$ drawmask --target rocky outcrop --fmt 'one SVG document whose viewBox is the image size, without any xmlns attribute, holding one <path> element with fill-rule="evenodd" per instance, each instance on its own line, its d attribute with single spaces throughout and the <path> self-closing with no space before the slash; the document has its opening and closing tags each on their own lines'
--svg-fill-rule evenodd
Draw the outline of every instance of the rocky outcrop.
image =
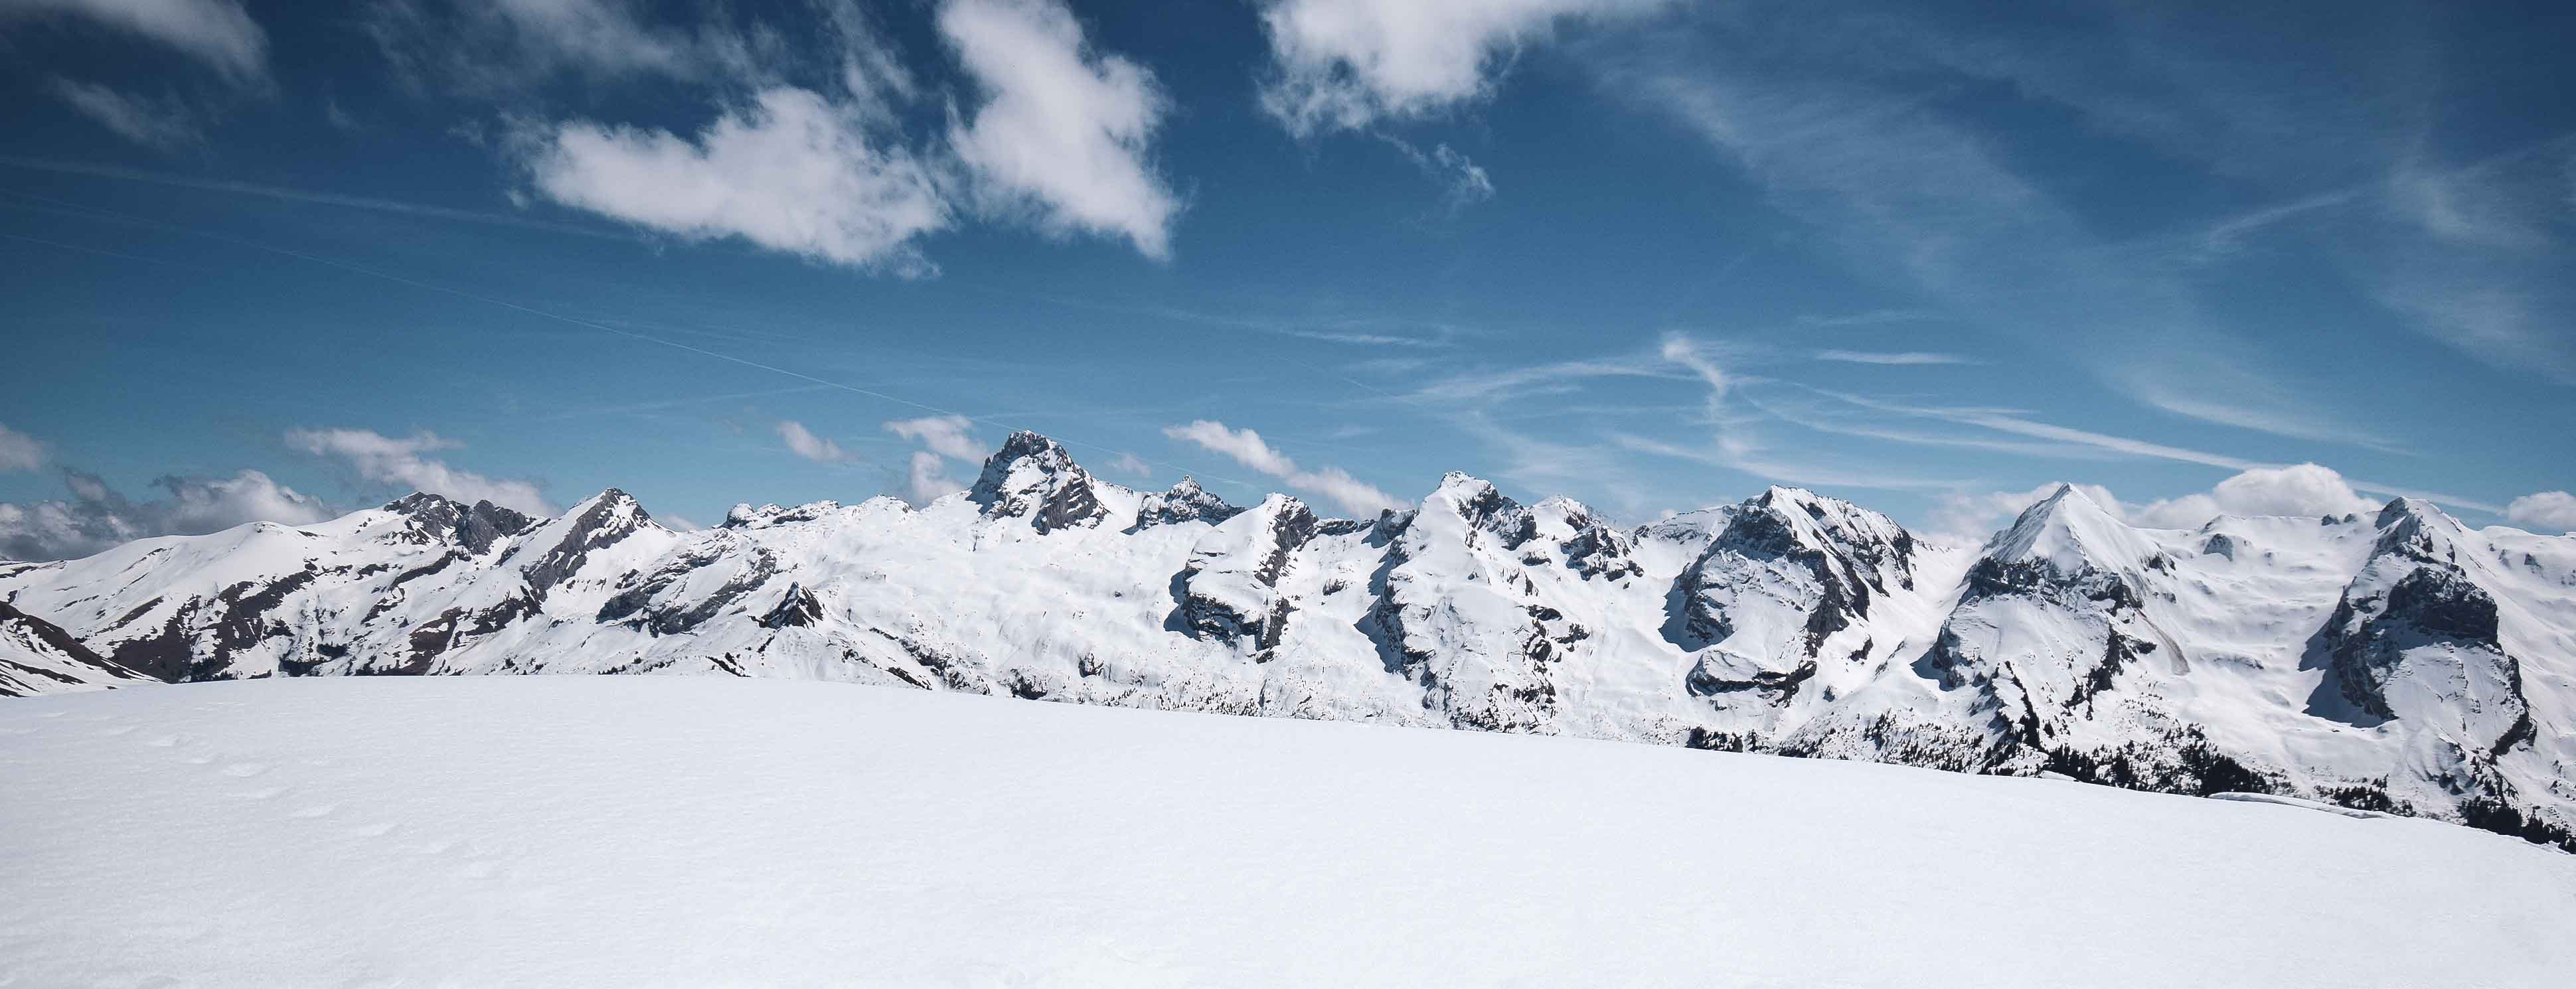
<svg viewBox="0 0 2576 989">
<path fill-rule="evenodd" d="M 1222 523 L 1243 511 L 1204 489 L 1191 477 L 1186 476 L 1166 492 L 1143 495 L 1137 519 L 1130 532 L 1152 527 L 1190 522 Z"/>
<path fill-rule="evenodd" d="M 162 682 L 100 655 L 56 625 L 0 601 L 0 697 L 19 697 Z"/>
<path fill-rule="evenodd" d="M 1100 498 L 1100 483 L 1081 467 L 1059 443 L 1033 432 L 1021 431 L 1011 434 L 1000 449 L 987 460 L 978 479 L 970 490 L 970 498 L 988 518 L 1025 518 L 1039 533 L 1099 525 L 1110 514 Z"/>
</svg>

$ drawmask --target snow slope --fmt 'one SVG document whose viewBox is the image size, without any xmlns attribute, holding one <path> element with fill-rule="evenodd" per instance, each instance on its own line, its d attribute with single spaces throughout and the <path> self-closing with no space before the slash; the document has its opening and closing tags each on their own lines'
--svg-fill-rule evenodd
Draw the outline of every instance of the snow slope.
<svg viewBox="0 0 2576 989">
<path fill-rule="evenodd" d="M 2576 963 L 2576 856 L 2433 822 L 1889 766 L 1508 735 L 1118 710 L 817 683 L 642 677 L 277 679 L 33 698 L 0 707 L 0 986 L 601 986 L 1852 986 L 2561 986 Z"/>
<path fill-rule="evenodd" d="M 1413 510 L 1368 520 L 1328 519 L 1287 495 L 1237 509 L 1187 481 L 1165 493 L 1138 492 L 1095 478 L 1053 440 L 1020 432 L 987 461 L 974 487 L 916 509 L 894 499 L 738 508 L 715 530 L 674 532 L 614 488 L 547 520 L 424 494 L 302 529 L 261 523 L 206 536 L 141 540 L 80 561 L 0 565 L 0 602 L 53 625 L 107 662 L 65 679 L 20 677 L 35 690 L 96 683 L 120 670 L 171 682 L 342 674 L 648 673 L 836 680 L 1119 706 L 1506 731 L 1889 762 L 2013 776 L 2048 772 L 2125 787 L 2190 794 L 2248 791 L 2456 821 L 2576 849 L 2576 537 L 2469 528 L 2424 502 L 2401 500 L 2371 518 L 2219 518 L 2194 531 L 2133 528 L 2071 487 L 2045 498 L 1980 547 L 1927 542 L 1880 513 L 1792 487 L 1631 529 L 1560 497 L 1523 505 L 1481 479 L 1452 473 Z"/>
</svg>

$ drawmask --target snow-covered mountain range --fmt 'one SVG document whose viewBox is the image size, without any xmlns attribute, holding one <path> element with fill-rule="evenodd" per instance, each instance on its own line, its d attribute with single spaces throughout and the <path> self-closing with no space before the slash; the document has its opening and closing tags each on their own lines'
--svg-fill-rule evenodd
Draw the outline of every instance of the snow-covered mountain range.
<svg viewBox="0 0 2576 989">
<path fill-rule="evenodd" d="M 1014 434 L 971 488 L 916 510 L 897 500 L 736 508 L 719 528 L 674 532 L 613 488 L 550 520 L 424 493 L 305 528 L 258 523 L 207 536 L 145 539 L 75 562 L 0 565 L 0 695 L 141 682 L 355 674 L 682 673 L 842 680 L 1100 704 L 1564 735 L 2079 779 L 2171 793 L 2265 792 L 2463 822 L 2576 849 L 2576 538 L 2467 527 L 2429 503 L 2401 498 L 2373 516 L 2218 518 L 2193 531 L 2131 528 L 2074 488 L 2060 488 L 1979 547 L 1924 541 L 1881 514 L 1791 487 L 1631 529 L 1612 526 L 1566 498 L 1520 505 L 1483 480 L 1453 473 L 1414 510 L 1362 521 L 1326 518 L 1284 494 L 1237 508 L 1185 480 L 1168 492 L 1137 492 L 1094 477 L 1045 436 Z"/>
</svg>

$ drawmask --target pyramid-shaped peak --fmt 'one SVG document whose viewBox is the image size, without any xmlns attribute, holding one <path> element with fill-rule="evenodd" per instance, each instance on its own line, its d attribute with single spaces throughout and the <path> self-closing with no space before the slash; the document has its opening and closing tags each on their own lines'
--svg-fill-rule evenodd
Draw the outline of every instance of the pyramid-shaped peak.
<svg viewBox="0 0 2576 989">
<path fill-rule="evenodd" d="M 2155 553 L 2153 545 L 2075 485 L 2061 482 L 2053 493 L 2025 510 L 2008 529 L 1998 535 L 1988 548 L 1987 556 L 2007 562 L 2046 561 L 2066 572 L 2073 572 L 2091 564 L 2105 564 L 2113 571 L 2140 563 Z"/>
</svg>

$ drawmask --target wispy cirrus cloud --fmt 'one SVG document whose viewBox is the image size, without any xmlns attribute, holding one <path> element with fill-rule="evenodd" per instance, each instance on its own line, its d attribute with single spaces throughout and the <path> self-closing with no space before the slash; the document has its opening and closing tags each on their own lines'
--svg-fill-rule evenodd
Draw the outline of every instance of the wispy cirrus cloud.
<svg viewBox="0 0 2576 989">
<path fill-rule="evenodd" d="M 159 99 L 126 93 L 111 87 L 57 76 L 47 81 L 47 90 L 83 115 L 121 137 L 147 147 L 169 149 L 195 143 L 203 138 L 195 116 L 183 105 L 171 99 Z"/>
<path fill-rule="evenodd" d="M 1829 349 L 1815 352 L 1812 358 L 1821 361 L 1898 366 L 1929 365 L 1952 365 L 1981 363 L 1975 359 L 1951 353 L 1913 351 L 1893 352 Z"/>
<path fill-rule="evenodd" d="M 17 17 L 49 15 L 80 18 L 90 23 L 134 34 L 176 49 L 206 64 L 233 82 L 246 85 L 265 84 L 268 41 L 266 33 L 238 0 L 14 0 L 0 6 L 0 29 Z"/>
</svg>

